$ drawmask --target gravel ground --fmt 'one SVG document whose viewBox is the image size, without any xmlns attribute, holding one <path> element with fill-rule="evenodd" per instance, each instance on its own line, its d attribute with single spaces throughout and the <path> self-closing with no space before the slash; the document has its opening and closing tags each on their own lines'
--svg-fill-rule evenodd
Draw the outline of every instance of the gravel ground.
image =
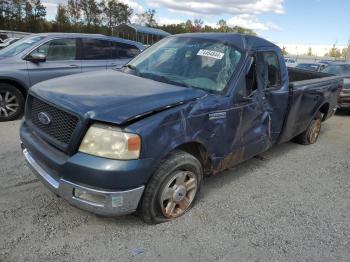
<svg viewBox="0 0 350 262">
<path fill-rule="evenodd" d="M 196 206 L 185 216 L 175 221 L 154 226 L 147 225 L 134 215 L 117 218 L 104 218 L 76 209 L 54 195 L 39 182 L 26 166 L 19 147 L 18 130 L 20 122 L 0 123 L 0 261 L 180 261 L 349 261 L 350 251 L 350 116 L 339 115 L 324 123 L 319 141 L 315 145 L 305 146 L 289 143 L 277 146 L 263 154 L 219 175 L 207 178 Z"/>
</svg>

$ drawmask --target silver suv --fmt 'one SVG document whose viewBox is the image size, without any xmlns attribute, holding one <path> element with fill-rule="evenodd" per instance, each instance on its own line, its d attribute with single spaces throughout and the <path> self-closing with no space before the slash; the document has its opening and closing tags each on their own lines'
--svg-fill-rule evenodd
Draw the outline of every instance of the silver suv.
<svg viewBox="0 0 350 262">
<path fill-rule="evenodd" d="M 22 115 L 26 96 L 28 89 L 33 85 L 39 82 L 62 76 L 90 71 L 121 67 L 125 64 L 132 58 L 139 54 L 145 48 L 142 44 L 132 41 L 100 35 L 82 34 L 68 34 L 51 33 L 47 34 L 38 34 L 29 36 L 18 41 L 10 46 L 0 50 L 0 121 L 7 121 L 16 119 Z"/>
</svg>

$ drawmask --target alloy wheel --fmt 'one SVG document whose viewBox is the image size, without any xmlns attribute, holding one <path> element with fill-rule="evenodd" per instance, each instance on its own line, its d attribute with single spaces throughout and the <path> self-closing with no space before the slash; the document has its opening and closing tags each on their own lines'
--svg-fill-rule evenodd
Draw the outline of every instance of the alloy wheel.
<svg viewBox="0 0 350 262">
<path fill-rule="evenodd" d="M 196 195 L 198 186 L 197 176 L 192 172 L 188 171 L 184 171 L 178 170 L 174 174 L 166 184 L 161 191 L 160 200 L 161 209 L 163 214 L 166 218 L 175 218 L 180 216 L 186 212 L 190 206 L 194 199 Z"/>
<path fill-rule="evenodd" d="M 309 139 L 310 143 L 314 143 L 316 142 L 320 132 L 321 128 L 321 120 L 319 119 L 315 121 L 314 122 L 310 130 L 309 137 Z"/>
<path fill-rule="evenodd" d="M 20 107 L 17 96 L 11 92 L 9 91 L 0 91 L 0 117 L 10 117 L 15 114 L 16 114 Z"/>
</svg>

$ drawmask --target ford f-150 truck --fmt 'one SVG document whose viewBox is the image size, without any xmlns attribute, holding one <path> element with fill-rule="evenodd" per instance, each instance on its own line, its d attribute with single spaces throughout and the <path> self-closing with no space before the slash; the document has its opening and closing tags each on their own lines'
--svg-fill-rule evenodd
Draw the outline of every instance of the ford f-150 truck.
<svg viewBox="0 0 350 262">
<path fill-rule="evenodd" d="M 121 69 L 73 75 L 40 83 L 30 89 L 26 105 L 25 119 L 21 127 L 20 134 L 24 156 L 36 175 L 55 193 L 77 207 L 102 215 L 120 215 L 137 211 L 146 223 L 157 223 L 167 221 L 181 216 L 192 207 L 202 183 L 204 175 L 216 174 L 265 151 L 277 144 L 293 140 L 305 145 L 315 143 L 320 132 L 321 123 L 333 115 L 337 107 L 337 99 L 343 84 L 341 78 L 321 73 L 286 68 L 280 48 L 262 38 L 237 34 L 215 33 L 172 35 L 151 46 Z"/>
</svg>

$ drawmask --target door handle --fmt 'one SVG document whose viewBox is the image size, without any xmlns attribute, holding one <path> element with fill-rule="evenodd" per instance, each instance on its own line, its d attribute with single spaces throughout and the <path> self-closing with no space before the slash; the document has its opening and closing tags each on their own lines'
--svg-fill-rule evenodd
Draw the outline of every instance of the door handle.
<svg viewBox="0 0 350 262">
<path fill-rule="evenodd" d="M 68 66 L 71 68 L 76 68 L 80 66 L 73 64 Z"/>
</svg>

